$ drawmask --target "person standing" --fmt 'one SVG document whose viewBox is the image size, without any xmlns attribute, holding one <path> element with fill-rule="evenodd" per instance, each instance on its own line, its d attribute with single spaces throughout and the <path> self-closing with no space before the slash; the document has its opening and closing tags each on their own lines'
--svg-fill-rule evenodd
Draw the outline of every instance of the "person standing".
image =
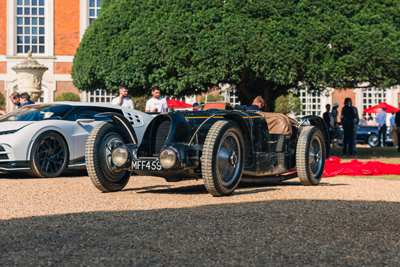
<svg viewBox="0 0 400 267">
<path fill-rule="evenodd" d="M 327 112 L 323 113 L 323 118 L 324 120 L 326 125 L 329 132 L 329 139 L 331 145 L 333 134 L 335 127 L 335 123 L 334 116 L 330 111 L 331 104 L 327 104 L 326 107 L 326 111 Z"/>
<path fill-rule="evenodd" d="M 396 147 L 398 144 L 397 131 L 398 133 L 397 126 L 397 125 L 395 121 L 396 117 L 396 115 L 394 111 L 391 112 L 392 116 L 390 119 L 390 131 L 392 135 L 393 142 L 393 146 Z"/>
<path fill-rule="evenodd" d="M 20 98 L 20 94 L 16 92 L 15 92 L 11 94 L 10 99 L 13 104 L 19 108 L 21 107 Z"/>
<path fill-rule="evenodd" d="M 342 139 L 342 132 L 339 127 L 338 120 L 338 110 L 339 104 L 338 102 L 334 102 L 333 104 L 332 113 L 334 117 L 335 124 L 334 125 L 333 134 L 332 139 L 333 137 L 333 147 L 339 147 L 338 143 L 339 139 Z"/>
<path fill-rule="evenodd" d="M 352 106 L 352 100 L 350 105 L 351 105 L 356 116 L 356 118 L 354 120 L 354 124 L 353 141 L 353 150 L 354 154 L 357 154 L 356 145 L 357 135 L 357 131 L 360 120 L 359 119 L 358 111 L 356 107 Z"/>
<path fill-rule="evenodd" d="M 145 112 L 166 112 L 164 111 L 168 108 L 167 104 L 166 99 L 160 96 L 161 91 L 159 87 L 158 86 L 154 86 L 152 89 L 152 93 L 153 97 L 147 101 L 146 105 Z"/>
<path fill-rule="evenodd" d="M 387 131 L 386 122 L 386 118 L 387 116 L 386 111 L 386 107 L 383 107 L 381 112 L 377 115 L 376 121 L 378 125 L 379 132 L 378 141 L 378 146 L 380 146 L 385 147 L 386 137 L 386 129 Z M 382 137 L 382 142 L 381 140 Z"/>
<path fill-rule="evenodd" d="M 36 103 L 30 100 L 30 95 L 27 93 L 25 92 L 20 95 L 20 105 L 21 103 L 20 107 L 23 107 L 29 105 L 35 104 Z"/>
<path fill-rule="evenodd" d="M 400 112 L 399 110 L 396 114 L 395 118 L 395 122 L 397 126 L 397 139 L 399 142 L 400 138 Z M 400 144 L 398 144 L 398 151 L 400 154 Z"/>
<path fill-rule="evenodd" d="M 341 120 L 344 133 L 343 144 L 343 155 L 347 155 L 347 153 L 350 155 L 354 155 L 354 151 L 353 150 L 354 146 L 353 144 L 354 128 L 354 124 L 356 116 L 354 110 L 351 105 L 352 104 L 352 100 L 350 98 L 346 98 L 344 104 L 345 105 L 342 110 L 341 116 Z"/>
<path fill-rule="evenodd" d="M 123 85 L 120 85 L 119 88 L 119 96 L 114 98 L 113 97 L 112 104 L 115 105 L 121 106 L 133 109 L 135 108 L 132 100 L 127 97 L 128 93 L 128 91 L 127 86 Z"/>
</svg>

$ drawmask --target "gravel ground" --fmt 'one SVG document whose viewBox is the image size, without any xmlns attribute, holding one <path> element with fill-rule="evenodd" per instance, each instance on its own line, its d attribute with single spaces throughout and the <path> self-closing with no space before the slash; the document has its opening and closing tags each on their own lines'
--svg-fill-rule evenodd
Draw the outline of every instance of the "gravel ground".
<svg viewBox="0 0 400 267">
<path fill-rule="evenodd" d="M 100 193 L 91 183 L 87 176 L 75 176 L 52 179 L 33 179 L 22 176 L 0 174 L 0 265 L 37 266 L 137 266 L 211 266 L 239 265 L 244 266 L 284 266 L 291 265 L 314 266 L 400 266 L 400 181 L 343 177 L 323 179 L 322 185 L 314 187 L 304 187 L 295 179 L 279 185 L 265 183 L 259 184 L 244 184 L 230 197 L 216 198 L 209 195 L 200 181 L 168 183 L 159 178 L 133 176 L 124 191 L 113 193 Z"/>
</svg>

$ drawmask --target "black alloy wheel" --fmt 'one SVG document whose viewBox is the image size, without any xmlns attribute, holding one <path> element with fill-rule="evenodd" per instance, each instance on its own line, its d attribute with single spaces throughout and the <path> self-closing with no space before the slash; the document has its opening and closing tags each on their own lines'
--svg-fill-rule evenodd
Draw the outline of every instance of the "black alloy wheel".
<svg viewBox="0 0 400 267">
<path fill-rule="evenodd" d="M 55 132 L 45 132 L 40 135 L 36 140 L 34 144 L 31 152 L 30 165 L 30 169 L 29 174 L 37 177 L 48 178 L 53 178 L 58 176 L 66 169 L 69 157 L 69 153 L 67 145 L 63 137 L 59 134 Z"/>
</svg>

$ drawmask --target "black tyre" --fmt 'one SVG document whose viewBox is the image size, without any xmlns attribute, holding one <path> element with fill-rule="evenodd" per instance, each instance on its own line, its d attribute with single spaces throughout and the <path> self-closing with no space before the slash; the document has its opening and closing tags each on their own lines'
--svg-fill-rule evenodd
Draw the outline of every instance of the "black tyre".
<svg viewBox="0 0 400 267">
<path fill-rule="evenodd" d="M 302 184 L 308 186 L 314 185 L 318 185 L 322 177 L 324 169 L 325 163 L 326 152 L 324 138 L 321 132 L 317 127 L 311 126 L 307 126 L 303 128 L 301 133 L 297 144 L 296 161 L 297 170 L 298 176 Z"/>
<path fill-rule="evenodd" d="M 68 147 L 63 137 L 59 134 L 53 131 L 49 131 L 41 134 L 35 141 L 31 151 L 30 160 L 30 171 L 28 171 L 28 174 L 36 177 L 47 178 L 53 178 L 58 176 L 66 169 L 69 159 L 69 152 Z"/>
<path fill-rule="evenodd" d="M 206 137 L 202 157 L 201 168 L 205 186 L 208 192 L 214 196 L 226 196 L 232 194 L 235 189 L 238 185 L 242 176 L 244 163 L 245 150 L 244 145 L 244 141 L 241 130 L 236 123 L 229 121 L 217 121 L 211 128 Z"/>
<path fill-rule="evenodd" d="M 367 142 L 370 147 L 377 147 L 379 143 L 379 140 L 378 135 L 374 134 L 370 134 L 367 139 Z"/>
<path fill-rule="evenodd" d="M 123 144 L 129 142 L 129 136 L 118 124 L 107 122 L 102 122 L 93 128 L 87 140 L 85 154 L 87 170 L 93 184 L 102 192 L 115 192 L 123 189 L 129 181 L 131 172 L 130 171 L 118 170 L 113 163 L 111 159 L 111 152 L 115 147 Z"/>
</svg>

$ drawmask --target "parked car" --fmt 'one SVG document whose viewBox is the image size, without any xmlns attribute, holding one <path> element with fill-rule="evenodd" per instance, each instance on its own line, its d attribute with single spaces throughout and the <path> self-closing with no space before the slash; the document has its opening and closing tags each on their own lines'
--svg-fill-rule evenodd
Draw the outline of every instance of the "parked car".
<svg viewBox="0 0 400 267">
<path fill-rule="evenodd" d="M 0 171 L 23 171 L 38 177 L 58 177 L 66 168 L 80 169 L 85 168 L 85 160 L 84 156 L 86 141 L 91 130 L 97 125 L 112 120 L 107 117 L 98 117 L 94 115 L 105 112 L 118 114 L 128 122 L 131 127 L 135 129 L 138 143 L 141 140 L 147 125 L 154 118 L 142 112 L 118 106 L 103 103 L 57 102 L 50 103 L 30 105 L 0 116 Z"/>
<path fill-rule="evenodd" d="M 280 181 L 298 177 L 303 185 L 319 185 L 324 169 L 325 160 L 329 155 L 329 138 L 325 123 L 321 118 L 314 116 L 307 117 L 300 123 L 281 114 L 249 112 L 240 107 L 236 110 L 210 109 L 202 111 L 171 112 L 156 116 L 148 125 L 140 145 L 135 140 L 136 131 L 121 115 L 109 114 L 113 122 L 97 125 L 88 137 L 86 148 L 86 158 L 89 175 L 94 185 L 101 191 L 105 192 L 122 190 L 129 180 L 131 171 L 135 171 L 138 175 L 163 177 L 170 182 L 202 178 L 209 193 L 215 196 L 223 196 L 231 194 L 240 182 L 242 178 L 255 181 Z M 111 153 L 111 158 L 104 157 L 104 153 Z"/>
<path fill-rule="evenodd" d="M 379 130 L 378 126 L 371 126 L 367 125 L 365 121 L 361 119 L 357 129 L 356 142 L 358 144 L 367 144 L 371 147 L 377 147 L 379 143 L 378 137 L 379 135 Z M 385 144 L 389 146 L 393 146 L 393 142 L 392 135 L 390 131 L 390 126 L 388 126 L 386 132 L 386 137 Z M 339 144 L 342 145 L 342 140 L 339 140 Z M 342 127 L 341 130 L 343 131 Z"/>
</svg>

